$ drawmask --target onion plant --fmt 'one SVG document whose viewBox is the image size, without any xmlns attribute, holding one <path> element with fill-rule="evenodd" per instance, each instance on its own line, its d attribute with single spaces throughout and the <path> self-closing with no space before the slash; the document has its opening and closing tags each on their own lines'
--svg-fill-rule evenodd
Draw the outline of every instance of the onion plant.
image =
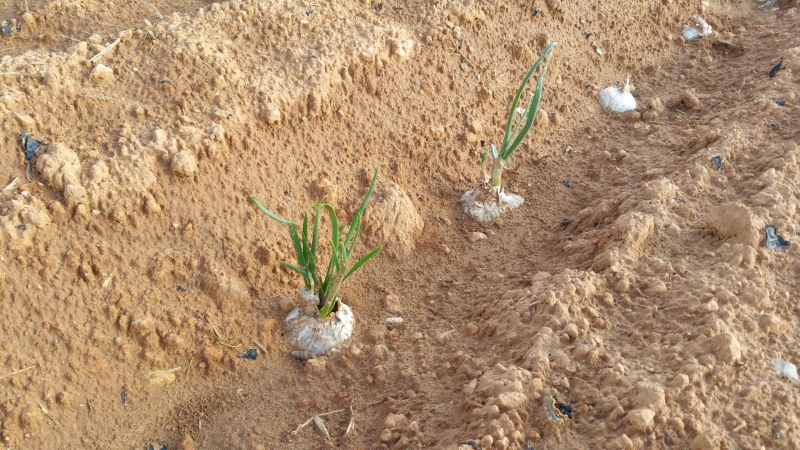
<svg viewBox="0 0 800 450">
<path fill-rule="evenodd" d="M 491 178 L 486 171 L 486 153 L 481 153 L 481 165 L 484 182 L 491 181 L 491 186 L 499 192 L 501 184 L 502 171 L 507 161 L 519 146 L 533 125 L 539 106 L 542 94 L 544 77 L 552 57 L 550 50 L 558 43 L 552 42 L 545 47 L 542 54 L 529 70 L 525 76 L 514 98 L 511 107 L 503 141 L 499 151 L 492 143 L 491 152 L 493 160 Z M 528 82 L 543 60 L 544 64 L 538 77 L 535 92 L 521 113 L 520 119 L 514 124 L 519 101 Z"/>
<path fill-rule="evenodd" d="M 349 227 L 345 224 L 340 225 L 333 206 L 322 201 L 313 205 L 315 213 L 310 237 L 308 214 L 304 214 L 302 228 L 298 234 L 298 225 L 271 212 L 252 194 L 251 198 L 259 209 L 271 218 L 288 226 L 297 259 L 297 265 L 281 260 L 281 264 L 298 273 L 303 277 L 305 288 L 317 296 L 319 300 L 317 307 L 322 317 L 326 317 L 335 309 L 341 285 L 362 266 L 380 251 L 382 247 L 375 248 L 350 266 L 350 259 L 360 233 L 363 213 L 374 190 L 379 170 L 376 169 L 369 189 Z M 331 247 L 331 258 L 323 274 L 317 261 L 320 223 L 323 210 L 327 211 L 331 222 L 332 236 L 330 241 Z"/>
</svg>

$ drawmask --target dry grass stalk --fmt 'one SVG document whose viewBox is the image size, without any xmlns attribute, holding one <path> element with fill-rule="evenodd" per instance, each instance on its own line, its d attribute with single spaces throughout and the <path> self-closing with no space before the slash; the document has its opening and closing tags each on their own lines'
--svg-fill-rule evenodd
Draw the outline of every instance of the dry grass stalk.
<svg viewBox="0 0 800 450">
<path fill-rule="evenodd" d="M 35 365 L 32 365 L 27 367 L 11 373 L 1 376 L 0 375 L 0 380 L 22 373 L 31 369 L 35 367 Z"/>
<path fill-rule="evenodd" d="M 97 61 L 106 53 L 112 49 L 121 42 L 121 38 L 118 38 L 108 46 L 93 57 L 89 61 L 93 63 Z"/>
</svg>

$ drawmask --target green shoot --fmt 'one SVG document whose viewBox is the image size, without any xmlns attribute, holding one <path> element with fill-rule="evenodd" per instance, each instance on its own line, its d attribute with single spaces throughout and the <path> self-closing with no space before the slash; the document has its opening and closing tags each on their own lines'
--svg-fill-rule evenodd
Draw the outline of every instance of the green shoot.
<svg viewBox="0 0 800 450">
<path fill-rule="evenodd" d="M 376 168 L 370 187 L 344 237 L 341 236 L 344 225 L 340 227 L 338 218 L 332 205 L 322 202 L 312 205 L 315 210 L 315 214 L 311 232 L 311 240 L 309 242 L 308 215 L 304 214 L 303 224 L 299 235 L 297 223 L 280 217 L 270 211 L 252 194 L 251 198 L 259 209 L 271 218 L 288 226 L 297 259 L 297 265 L 281 260 L 281 264 L 303 276 L 305 288 L 317 295 L 319 302 L 317 306 L 322 317 L 326 317 L 335 309 L 340 288 L 344 281 L 380 251 L 382 247 L 375 248 L 350 266 L 350 258 L 361 230 L 362 217 L 368 202 L 374 190 L 379 170 Z M 331 222 L 332 236 L 330 241 L 331 247 L 331 257 L 323 277 L 318 271 L 317 258 L 320 219 L 323 210 L 327 211 Z"/>
<path fill-rule="evenodd" d="M 542 54 L 529 70 L 523 80 L 512 103 L 502 145 L 499 151 L 492 145 L 493 164 L 491 178 L 491 186 L 499 190 L 501 184 L 502 170 L 507 161 L 523 140 L 533 125 L 541 100 L 544 77 L 552 57 L 550 50 L 558 43 L 552 42 L 545 47 Z M 514 125 L 517 107 L 523 92 L 528 82 L 536 70 L 543 61 L 545 61 L 537 80 L 535 92 L 524 109 L 518 122 Z M 482 167 L 484 162 L 482 157 Z"/>
</svg>

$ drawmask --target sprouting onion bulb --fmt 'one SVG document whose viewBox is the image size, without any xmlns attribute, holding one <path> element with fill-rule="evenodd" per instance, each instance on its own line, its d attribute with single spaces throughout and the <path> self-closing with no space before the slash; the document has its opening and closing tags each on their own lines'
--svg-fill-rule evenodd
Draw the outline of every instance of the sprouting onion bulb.
<svg viewBox="0 0 800 450">
<path fill-rule="evenodd" d="M 623 88 L 621 89 L 616 86 L 609 87 L 603 90 L 599 94 L 599 98 L 601 103 L 604 108 L 617 112 L 625 112 L 633 110 L 636 108 L 636 100 L 630 92 L 630 75 L 629 75 Z"/>
<path fill-rule="evenodd" d="M 682 34 L 685 40 L 690 40 L 694 39 L 698 37 L 704 37 L 712 34 L 712 27 L 704 20 L 698 15 L 694 15 L 693 17 L 698 27 L 687 26 L 682 30 Z"/>
</svg>

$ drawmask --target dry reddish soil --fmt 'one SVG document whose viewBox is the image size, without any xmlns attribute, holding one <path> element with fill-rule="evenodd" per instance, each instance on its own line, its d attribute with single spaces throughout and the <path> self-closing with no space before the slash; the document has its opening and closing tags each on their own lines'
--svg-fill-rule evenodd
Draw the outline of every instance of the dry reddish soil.
<svg viewBox="0 0 800 450">
<path fill-rule="evenodd" d="M 800 13 L 795 0 L 763 5 L 754 1 L 524 2 L 461 1 L 353 2 L 14 0 L 0 6 L 13 31 L 0 35 L 0 168 L 0 389 L 0 437 L 3 449 L 307 449 L 326 448 L 557 449 L 744 449 L 800 447 L 797 381 L 782 376 L 773 361 L 800 363 L 798 259 L 800 224 Z M 323 196 L 350 218 L 378 166 L 381 182 L 369 206 L 358 254 L 381 244 L 385 249 L 344 285 L 341 296 L 356 314 L 355 334 L 337 349 L 307 362 L 293 357 L 281 329 L 302 280 L 277 263 L 295 260 L 286 227 L 260 214 L 248 197 L 253 193 L 279 214 L 296 220 Z M 536 125 L 503 174 L 505 190 L 524 196 L 526 203 L 489 225 L 468 219 L 457 200 L 478 180 L 481 144 L 500 143 L 510 102 L 526 70 L 550 41 L 557 41 Z M 622 82 L 631 73 L 639 108 L 623 115 L 603 110 L 596 97 L 599 90 Z M 713 26 L 713 35 L 686 42 L 680 33 L 698 13 Z M 28 166 L 18 135 L 23 130 L 42 142 Z M 764 230 L 772 224 L 792 248 L 767 249 Z M 324 412 L 325 435 L 310 418 Z M 256 361 L 239 357 L 249 349 L 258 349 Z M 553 405 L 572 405 L 572 419 Z"/>
</svg>

